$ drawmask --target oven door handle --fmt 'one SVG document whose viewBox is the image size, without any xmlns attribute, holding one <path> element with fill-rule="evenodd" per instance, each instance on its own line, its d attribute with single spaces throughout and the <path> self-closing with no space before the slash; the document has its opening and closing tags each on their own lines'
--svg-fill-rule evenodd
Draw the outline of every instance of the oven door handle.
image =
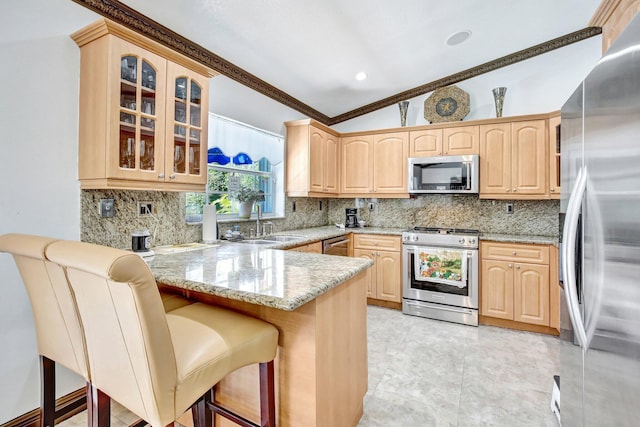
<svg viewBox="0 0 640 427">
<path fill-rule="evenodd" d="M 438 304 L 437 307 L 438 310 L 454 312 L 455 313 L 469 313 L 469 314 L 473 312 L 473 310 L 464 308 L 456 308 Z M 408 305 L 418 307 L 427 307 L 430 305 L 407 300 L 405 298 L 404 302 Z"/>
<path fill-rule="evenodd" d="M 466 180 L 466 190 L 471 190 L 471 175 L 470 177 L 471 171 L 471 166 L 470 162 L 465 162 L 466 168 L 466 175 L 467 179 Z"/>
</svg>

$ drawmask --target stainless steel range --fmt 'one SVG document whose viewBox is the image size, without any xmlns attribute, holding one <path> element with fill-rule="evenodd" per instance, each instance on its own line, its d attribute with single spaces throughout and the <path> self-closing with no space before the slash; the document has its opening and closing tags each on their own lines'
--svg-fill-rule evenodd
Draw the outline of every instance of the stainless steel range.
<svg viewBox="0 0 640 427">
<path fill-rule="evenodd" d="M 478 260 L 479 230 L 415 227 L 402 233 L 403 248 L 402 253 L 403 271 L 403 313 L 418 316 L 477 326 L 478 322 L 478 295 L 479 283 Z"/>
</svg>

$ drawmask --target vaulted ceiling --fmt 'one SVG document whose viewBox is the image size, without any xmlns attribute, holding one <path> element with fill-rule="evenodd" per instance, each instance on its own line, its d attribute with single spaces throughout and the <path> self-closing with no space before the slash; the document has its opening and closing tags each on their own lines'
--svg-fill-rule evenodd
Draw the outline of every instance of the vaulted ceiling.
<svg viewBox="0 0 640 427">
<path fill-rule="evenodd" d="M 158 35 L 154 20 L 168 29 L 169 37 L 160 33 L 160 39 L 181 45 L 183 41 L 191 42 L 212 56 L 204 59 L 230 77 L 322 122 L 333 124 L 435 89 L 598 34 L 600 29 L 586 27 L 601 0 L 462 0 L 454 3 L 431 0 L 242 0 L 120 0 L 72 0 L 93 10 Z M 460 31 L 469 31 L 470 37 L 460 45 L 446 44 L 448 37 Z M 367 79 L 359 81 L 354 78 L 358 72 L 366 72 Z M 185 38 L 174 37 L 172 31 Z"/>
</svg>

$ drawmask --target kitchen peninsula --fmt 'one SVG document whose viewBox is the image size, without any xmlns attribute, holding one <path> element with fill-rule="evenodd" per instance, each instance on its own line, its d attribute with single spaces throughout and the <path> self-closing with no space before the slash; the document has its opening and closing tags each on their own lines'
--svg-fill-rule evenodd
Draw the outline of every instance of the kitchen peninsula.
<svg viewBox="0 0 640 427">
<path fill-rule="evenodd" d="M 362 415 L 364 396 L 367 390 L 366 299 L 366 270 L 373 264 L 366 259 L 321 255 L 272 249 L 250 244 L 224 242 L 187 251 L 156 256 L 147 262 L 162 289 L 178 293 L 192 299 L 229 308 L 274 324 L 280 332 L 276 371 L 277 420 L 279 426 L 356 426 Z M 224 378 L 216 391 L 216 399 L 251 419 L 259 420 L 258 366 L 247 366 Z M 225 419 L 217 420 L 221 426 L 229 425 Z"/>
</svg>

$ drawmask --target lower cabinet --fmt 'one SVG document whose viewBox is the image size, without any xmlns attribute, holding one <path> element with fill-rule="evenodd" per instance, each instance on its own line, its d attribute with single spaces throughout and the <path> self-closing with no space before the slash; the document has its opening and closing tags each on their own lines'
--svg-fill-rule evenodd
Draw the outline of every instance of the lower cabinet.
<svg viewBox="0 0 640 427">
<path fill-rule="evenodd" d="M 315 253 L 322 254 L 322 241 L 311 243 L 309 244 L 298 246 L 290 249 L 288 250 L 300 252 Z"/>
<path fill-rule="evenodd" d="M 374 299 L 399 303 L 401 302 L 402 294 L 401 271 L 401 241 L 400 236 L 374 235 L 360 235 L 356 234 L 354 237 L 354 257 L 366 258 L 373 261 L 374 265 L 367 270 L 367 297 Z"/>
<path fill-rule="evenodd" d="M 550 301 L 550 247 L 546 245 L 535 245 L 493 242 L 481 242 L 481 301 L 480 312 L 482 316 L 547 327 L 552 326 L 550 322 L 551 315 L 550 306 L 558 306 Z"/>
</svg>

